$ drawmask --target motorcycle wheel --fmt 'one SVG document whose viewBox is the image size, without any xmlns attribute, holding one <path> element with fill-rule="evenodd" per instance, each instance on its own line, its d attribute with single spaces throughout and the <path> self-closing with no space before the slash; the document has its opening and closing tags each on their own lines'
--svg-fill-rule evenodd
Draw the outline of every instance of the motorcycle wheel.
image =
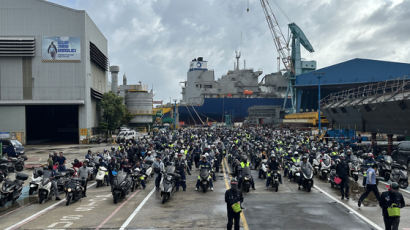
<svg viewBox="0 0 410 230">
<path fill-rule="evenodd" d="M 334 188 L 334 185 L 332 181 L 331 184 L 331 188 Z"/>
<path fill-rule="evenodd" d="M 100 180 L 98 180 L 96 186 L 97 188 L 101 186 L 101 184 L 102 184 Z"/>
<path fill-rule="evenodd" d="M 29 190 L 29 195 L 33 195 L 33 194 L 35 190 L 35 189 L 30 187 Z"/>
<path fill-rule="evenodd" d="M 308 182 L 306 189 L 307 192 L 310 192 L 311 190 L 311 186 Z"/>
<path fill-rule="evenodd" d="M 0 202 L 0 207 L 3 207 L 5 205 L 6 201 L 5 199 L 1 199 Z"/>
<path fill-rule="evenodd" d="M 39 198 L 39 204 L 42 204 L 44 200 L 44 199 L 43 195 L 40 195 Z"/>
<path fill-rule="evenodd" d="M 66 205 L 67 207 L 70 203 L 72 198 L 72 195 L 67 195 L 66 200 Z"/>
<path fill-rule="evenodd" d="M 118 203 L 118 199 L 119 199 L 118 195 L 114 194 L 113 196 L 113 200 L 114 204 L 117 204 Z"/>
<path fill-rule="evenodd" d="M 279 185 L 276 185 L 275 188 L 275 192 L 278 192 L 278 189 Z"/>
<path fill-rule="evenodd" d="M 162 204 L 163 204 L 168 200 L 169 194 L 165 193 L 164 193 L 162 197 Z"/>
<path fill-rule="evenodd" d="M 354 175 L 353 177 L 355 182 L 359 181 L 358 180 L 358 175 Z"/>
<path fill-rule="evenodd" d="M 399 187 L 403 189 L 406 189 L 408 186 L 408 182 L 406 180 L 403 180 L 399 181 Z"/>
</svg>

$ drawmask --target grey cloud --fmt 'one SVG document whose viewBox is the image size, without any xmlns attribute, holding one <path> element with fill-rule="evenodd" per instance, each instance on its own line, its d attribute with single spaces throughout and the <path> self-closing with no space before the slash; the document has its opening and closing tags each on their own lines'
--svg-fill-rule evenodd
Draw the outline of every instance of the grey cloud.
<svg viewBox="0 0 410 230">
<path fill-rule="evenodd" d="M 240 48 L 249 68 L 263 69 L 264 73 L 277 71 L 276 59 L 277 55 L 259 0 L 249 0 L 250 11 L 246 12 L 247 0 L 234 1 L 216 0 L 94 0 L 80 1 L 69 2 L 74 8 L 86 10 L 108 39 L 110 64 L 119 64 L 122 72 L 127 72 L 128 83 L 142 82 L 150 86 L 154 85 L 155 98 L 169 101 L 169 97 L 181 98 L 179 81 L 185 80 L 189 62 L 193 57 L 202 56 L 208 60 L 209 67 L 215 70 L 215 76 L 219 77 L 233 67 L 235 49 Z M 410 22 L 410 1 L 404 1 L 397 5 L 381 0 L 345 0 L 341 1 L 321 0 L 275 0 L 281 9 L 272 3 L 276 15 L 285 35 L 287 35 L 287 24 L 294 21 L 301 27 L 316 50 L 312 55 L 302 50 L 303 58 L 317 60 L 319 68 L 356 57 L 382 59 L 390 58 L 396 61 L 406 62 L 410 57 L 410 52 L 402 52 L 410 45 L 407 41 L 409 36 L 408 26 Z M 63 0 L 50 0 L 62 4 L 70 4 Z M 286 13 L 290 20 L 280 12 L 282 9 Z"/>
</svg>

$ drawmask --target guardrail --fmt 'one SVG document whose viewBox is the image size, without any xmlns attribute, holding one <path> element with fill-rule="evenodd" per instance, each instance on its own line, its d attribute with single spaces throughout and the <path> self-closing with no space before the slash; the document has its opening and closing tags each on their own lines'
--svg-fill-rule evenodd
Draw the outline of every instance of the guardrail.
<svg viewBox="0 0 410 230">
<path fill-rule="evenodd" d="M 332 104 L 348 100 L 363 98 L 366 98 L 374 96 L 379 96 L 387 94 L 396 95 L 402 93 L 404 97 L 404 93 L 410 92 L 410 80 L 409 76 L 404 76 L 404 77 L 386 81 L 373 83 L 355 88 L 341 91 L 330 94 L 324 98 L 320 100 L 321 106 Z"/>
</svg>

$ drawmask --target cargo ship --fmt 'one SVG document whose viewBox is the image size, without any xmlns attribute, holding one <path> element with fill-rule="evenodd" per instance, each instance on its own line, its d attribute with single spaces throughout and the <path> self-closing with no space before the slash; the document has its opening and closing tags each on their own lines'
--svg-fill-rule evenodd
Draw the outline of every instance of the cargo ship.
<svg viewBox="0 0 410 230">
<path fill-rule="evenodd" d="M 220 78 L 215 81 L 214 70 L 208 69 L 208 62 L 201 57 L 196 58 L 191 61 L 187 75 L 187 80 L 183 82 L 182 93 L 182 99 L 178 105 L 179 122 L 187 124 L 203 124 L 206 122 L 224 122 L 228 119 L 233 122 L 243 122 L 248 115 L 248 109 L 254 106 L 273 106 L 282 107 L 287 88 L 287 82 L 282 75 L 281 72 L 269 74 L 262 77 L 262 70 L 255 71 L 251 68 L 246 68 L 246 63 L 244 60 L 243 69 L 240 68 L 240 53 L 237 53 L 234 65 L 234 70 L 230 70 Z M 290 103 L 286 107 L 290 107 Z"/>
</svg>

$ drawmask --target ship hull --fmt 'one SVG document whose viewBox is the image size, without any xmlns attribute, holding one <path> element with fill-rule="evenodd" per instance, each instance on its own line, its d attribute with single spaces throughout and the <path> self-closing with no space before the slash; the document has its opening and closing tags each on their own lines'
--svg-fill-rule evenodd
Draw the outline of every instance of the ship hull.
<svg viewBox="0 0 410 230">
<path fill-rule="evenodd" d="M 283 106 L 284 98 L 205 98 L 203 104 L 198 106 L 184 105 L 178 105 L 179 121 L 188 124 L 202 124 L 201 120 L 204 122 L 208 121 L 211 122 L 225 122 L 225 115 L 230 115 L 233 122 L 243 122 L 248 115 L 248 108 L 254 106 L 260 105 L 279 106 Z M 290 107 L 290 103 L 288 103 L 287 107 Z"/>
</svg>

